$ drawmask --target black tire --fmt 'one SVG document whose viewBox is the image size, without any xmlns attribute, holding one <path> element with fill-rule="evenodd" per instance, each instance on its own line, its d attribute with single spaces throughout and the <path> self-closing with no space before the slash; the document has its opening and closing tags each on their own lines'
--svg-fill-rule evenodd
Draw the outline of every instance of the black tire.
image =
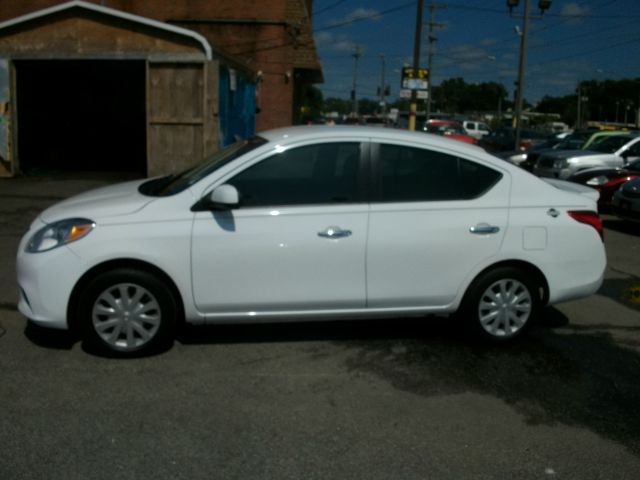
<svg viewBox="0 0 640 480">
<path fill-rule="evenodd" d="M 494 342 L 507 342 L 519 336 L 530 327 L 539 312 L 541 303 L 538 286 L 526 272 L 513 267 L 500 267 L 483 274 L 474 280 L 468 289 L 463 299 L 458 315 L 466 324 L 473 335 L 482 339 Z"/>
<path fill-rule="evenodd" d="M 123 268 L 102 273 L 88 282 L 80 296 L 78 304 L 78 319 L 86 346 L 97 353 L 121 357 L 143 356 L 169 348 L 174 337 L 177 312 L 177 302 L 170 288 L 162 281 L 155 276 L 144 271 Z"/>
</svg>

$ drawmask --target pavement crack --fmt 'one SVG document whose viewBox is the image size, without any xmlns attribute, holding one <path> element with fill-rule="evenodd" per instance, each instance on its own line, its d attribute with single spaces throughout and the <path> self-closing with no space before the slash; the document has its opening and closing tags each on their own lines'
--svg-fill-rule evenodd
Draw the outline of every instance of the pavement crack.
<svg viewBox="0 0 640 480">
<path fill-rule="evenodd" d="M 628 272 L 618 268 L 609 267 L 609 271 L 610 270 L 613 272 L 623 275 L 625 275 L 637 280 L 640 280 L 640 277 L 637 276 L 632 273 Z"/>
</svg>

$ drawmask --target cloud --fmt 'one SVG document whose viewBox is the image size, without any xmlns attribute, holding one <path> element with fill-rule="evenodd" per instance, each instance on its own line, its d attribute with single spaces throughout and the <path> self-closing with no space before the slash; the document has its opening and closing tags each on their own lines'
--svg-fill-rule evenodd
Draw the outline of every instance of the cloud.
<svg viewBox="0 0 640 480">
<path fill-rule="evenodd" d="M 579 24 L 583 22 L 585 18 L 591 16 L 591 9 L 587 6 L 583 6 L 576 3 L 570 3 L 564 5 L 560 13 L 564 16 L 568 18 L 568 25 L 574 25 Z"/>
<path fill-rule="evenodd" d="M 335 52 L 347 52 L 352 53 L 355 51 L 357 44 L 347 36 L 343 34 L 335 35 L 330 32 L 322 31 L 317 33 L 316 33 L 314 37 L 317 48 Z"/>
<path fill-rule="evenodd" d="M 564 5 L 560 13 L 564 16 L 578 17 L 582 17 L 587 16 L 591 14 L 591 9 L 587 6 L 583 6 L 576 3 L 569 3 Z"/>
<path fill-rule="evenodd" d="M 358 8 L 349 14 L 344 18 L 344 21 L 350 21 L 364 19 L 369 19 L 377 21 L 381 20 L 381 16 L 378 10 L 362 8 Z"/>
<path fill-rule="evenodd" d="M 355 21 L 366 20 L 379 21 L 382 17 L 379 11 L 374 9 L 358 8 L 345 16 L 341 18 L 329 22 L 328 27 L 336 26 L 341 25 L 348 24 Z"/>
<path fill-rule="evenodd" d="M 480 70 L 486 67 L 488 63 L 492 61 L 490 55 L 484 49 L 471 45 L 461 45 L 450 49 L 447 53 L 446 58 L 457 65 L 462 71 L 473 71 Z"/>
<path fill-rule="evenodd" d="M 480 41 L 480 45 L 485 46 L 491 46 L 496 44 L 497 42 L 497 40 L 493 38 L 485 38 Z"/>
</svg>

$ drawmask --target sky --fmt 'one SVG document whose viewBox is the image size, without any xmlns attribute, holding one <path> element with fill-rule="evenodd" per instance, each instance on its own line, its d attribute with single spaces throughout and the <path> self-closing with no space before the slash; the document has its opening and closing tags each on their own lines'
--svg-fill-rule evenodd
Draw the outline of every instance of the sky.
<svg viewBox="0 0 640 480">
<path fill-rule="evenodd" d="M 546 95 L 561 96 L 575 93 L 578 82 L 588 80 L 640 78 L 640 0 L 605 0 L 573 1 L 553 0 L 549 9 L 540 18 L 537 0 L 529 0 L 531 13 L 528 30 L 524 98 L 534 104 Z M 357 98 L 376 99 L 384 66 L 385 82 L 390 86 L 391 94 L 388 101 L 394 101 L 399 95 L 402 66 L 412 66 L 415 39 L 417 0 L 313 0 L 313 15 L 314 37 L 323 69 L 324 83 L 317 85 L 326 97 L 349 98 L 353 83 L 356 47 L 362 52 L 357 62 Z M 503 84 L 512 98 L 517 73 L 525 0 L 510 15 L 505 0 L 424 0 L 423 31 L 421 46 L 421 67 L 426 68 L 428 63 L 429 5 L 436 5 L 431 16 L 433 41 L 432 74 L 433 85 L 439 85 L 443 80 L 459 77 L 468 83 L 498 82 Z"/>
</svg>

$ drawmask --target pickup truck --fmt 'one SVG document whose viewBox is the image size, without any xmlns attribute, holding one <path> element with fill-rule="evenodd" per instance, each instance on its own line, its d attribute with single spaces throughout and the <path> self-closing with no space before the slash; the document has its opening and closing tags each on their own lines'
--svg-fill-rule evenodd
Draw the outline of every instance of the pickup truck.
<svg viewBox="0 0 640 480">
<path fill-rule="evenodd" d="M 596 167 L 623 167 L 631 161 L 640 158 L 640 134 L 626 134 L 612 136 L 592 146 L 590 150 L 555 150 L 544 152 L 539 156 L 533 171 L 536 176 L 543 177 L 565 179 L 579 171 Z"/>
</svg>

